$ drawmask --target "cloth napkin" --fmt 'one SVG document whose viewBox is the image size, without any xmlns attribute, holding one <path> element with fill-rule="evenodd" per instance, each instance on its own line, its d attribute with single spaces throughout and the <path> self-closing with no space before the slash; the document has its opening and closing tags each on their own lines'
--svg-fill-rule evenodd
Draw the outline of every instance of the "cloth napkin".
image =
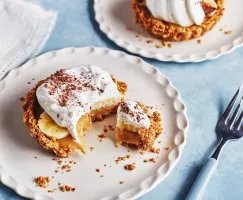
<svg viewBox="0 0 243 200">
<path fill-rule="evenodd" d="M 55 24 L 57 16 L 57 12 L 53 11 L 47 11 L 37 5 L 30 3 L 25 2 L 21 0 L 0 0 L 0 80 L 12 69 L 17 67 L 24 62 L 30 58 L 36 55 L 44 46 Z"/>
</svg>

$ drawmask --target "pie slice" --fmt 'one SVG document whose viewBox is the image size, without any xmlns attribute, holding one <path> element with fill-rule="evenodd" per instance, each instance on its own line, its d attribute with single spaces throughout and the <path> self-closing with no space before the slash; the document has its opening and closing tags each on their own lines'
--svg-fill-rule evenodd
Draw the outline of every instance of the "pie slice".
<svg viewBox="0 0 243 200">
<path fill-rule="evenodd" d="M 118 108 L 117 113 L 116 137 L 119 144 L 122 144 L 126 146 L 134 146 L 140 149 L 145 150 L 149 150 L 153 148 L 154 142 L 156 138 L 160 135 L 162 131 L 161 124 L 161 118 L 159 112 L 152 112 L 150 108 L 139 102 L 127 100 L 121 103 Z"/>
<path fill-rule="evenodd" d="M 91 128 L 92 122 L 97 120 L 101 120 L 106 116 L 117 111 L 118 105 L 122 102 L 128 86 L 123 82 L 118 81 L 107 72 L 99 67 L 91 65 L 86 65 L 67 69 L 63 69 L 58 71 L 46 79 L 41 81 L 27 93 L 26 99 L 22 106 L 24 111 L 24 115 L 23 119 L 25 124 L 30 128 L 30 135 L 34 138 L 46 149 L 53 152 L 58 156 L 63 157 L 68 157 L 74 149 L 79 149 L 85 154 L 85 150 L 83 138 L 83 131 Z"/>
</svg>

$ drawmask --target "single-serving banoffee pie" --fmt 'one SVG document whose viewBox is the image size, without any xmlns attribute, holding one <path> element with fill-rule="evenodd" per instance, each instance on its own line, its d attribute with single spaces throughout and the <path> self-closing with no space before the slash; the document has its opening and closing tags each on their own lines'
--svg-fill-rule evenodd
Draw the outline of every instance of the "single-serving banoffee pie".
<svg viewBox="0 0 243 200">
<path fill-rule="evenodd" d="M 135 15 L 136 22 L 140 24 L 151 34 L 155 37 L 159 39 L 170 41 L 183 41 L 188 40 L 199 37 L 203 35 L 212 29 L 222 16 L 224 11 L 224 0 L 133 0 L 133 8 Z"/>
<path fill-rule="evenodd" d="M 125 145 L 131 145 L 143 150 L 151 150 L 153 147 L 155 139 L 160 135 L 162 130 L 161 125 L 161 118 L 159 112 L 152 112 L 150 108 L 139 102 L 134 101 L 126 100 L 119 105 L 117 112 L 116 136 L 118 143 L 121 143 Z"/>
<path fill-rule="evenodd" d="M 65 69 L 61 69 L 49 77 L 39 82 L 27 95 L 25 102 L 23 103 L 24 117 L 25 124 L 30 128 L 31 136 L 37 140 L 45 149 L 52 151 L 57 155 L 61 157 L 68 157 L 74 149 L 79 149 L 85 153 L 83 138 L 83 131 L 91 128 L 91 123 L 96 120 L 102 120 L 104 116 L 108 115 L 117 111 L 117 107 L 123 100 L 124 95 L 127 89 L 127 85 L 123 82 L 116 81 L 110 74 L 99 67 L 92 65 L 86 65 Z"/>
</svg>

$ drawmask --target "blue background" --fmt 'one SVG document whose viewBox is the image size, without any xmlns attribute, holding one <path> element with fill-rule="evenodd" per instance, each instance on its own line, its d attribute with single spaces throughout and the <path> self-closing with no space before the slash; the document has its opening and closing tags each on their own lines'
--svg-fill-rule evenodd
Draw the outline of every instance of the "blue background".
<svg viewBox="0 0 243 200">
<path fill-rule="evenodd" d="M 159 185 L 154 190 L 140 198 L 142 200 L 154 199 L 155 200 L 179 200 L 184 199 L 205 161 L 211 154 L 219 140 L 215 133 L 215 125 L 221 113 L 240 85 L 243 81 L 243 68 L 242 63 L 243 53 L 243 49 L 241 48 L 228 55 L 222 57 L 214 61 L 208 61 L 200 63 L 192 63 L 182 64 L 161 62 L 149 59 L 143 59 L 155 66 L 171 80 L 175 86 L 181 93 L 183 99 L 188 109 L 188 115 L 190 123 L 190 129 L 188 133 L 188 140 L 180 161 L 170 175 Z M 123 50 L 117 46 L 111 41 L 99 30 L 98 25 L 94 19 L 93 0 L 28 0 L 28 1 L 39 4 L 48 9 L 56 10 L 59 13 L 56 25 L 49 39 L 41 53 L 72 46 L 74 47 L 93 46 L 107 47 L 113 49 Z M 217 170 L 207 188 L 203 200 L 238 200 L 243 199 L 243 139 L 240 141 L 228 143 L 221 155 Z M 20 197 L 13 191 L 0 183 L 0 200 L 22 200 L 26 198 Z"/>
</svg>

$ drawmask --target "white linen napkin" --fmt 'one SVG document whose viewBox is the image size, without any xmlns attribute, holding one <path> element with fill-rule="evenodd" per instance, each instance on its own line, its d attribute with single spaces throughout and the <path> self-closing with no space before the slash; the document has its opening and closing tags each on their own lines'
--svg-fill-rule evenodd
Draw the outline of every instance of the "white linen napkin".
<svg viewBox="0 0 243 200">
<path fill-rule="evenodd" d="M 56 21 L 57 15 L 56 11 L 47 11 L 40 7 L 40 6 L 25 2 L 21 0 L 0 0 L 0 80 L 12 69 L 19 66 L 19 65 L 40 52 L 49 37 L 49 36 Z"/>
</svg>

